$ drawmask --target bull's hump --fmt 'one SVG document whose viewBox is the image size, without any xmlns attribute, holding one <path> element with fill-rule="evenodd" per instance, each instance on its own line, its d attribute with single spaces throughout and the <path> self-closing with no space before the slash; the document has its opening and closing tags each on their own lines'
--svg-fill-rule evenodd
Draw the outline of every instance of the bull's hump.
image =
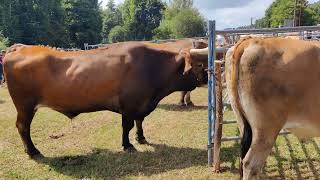
<svg viewBox="0 0 320 180">
<path fill-rule="evenodd" d="M 20 49 L 26 47 L 27 47 L 27 45 L 21 44 L 16 44 L 12 45 L 12 46 L 8 48 L 6 53 L 9 54 L 13 52 L 15 52 Z"/>
</svg>

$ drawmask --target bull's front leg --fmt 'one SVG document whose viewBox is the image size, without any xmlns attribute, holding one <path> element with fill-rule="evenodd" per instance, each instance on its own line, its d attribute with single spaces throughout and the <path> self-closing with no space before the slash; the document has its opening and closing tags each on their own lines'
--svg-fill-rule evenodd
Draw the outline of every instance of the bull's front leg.
<svg viewBox="0 0 320 180">
<path fill-rule="evenodd" d="M 193 102 L 191 100 L 191 91 L 187 91 L 185 95 L 185 100 L 186 106 L 194 106 Z"/>
<path fill-rule="evenodd" d="M 145 136 L 144 138 L 144 134 L 142 124 L 144 119 L 140 120 L 135 120 L 136 124 L 136 128 L 137 130 L 136 135 L 136 139 L 139 144 L 148 144 L 148 141 L 147 143 Z"/>
<path fill-rule="evenodd" d="M 122 126 L 123 130 L 122 139 L 122 144 L 124 151 L 131 152 L 137 151 L 134 146 L 130 143 L 129 137 L 129 133 L 130 131 L 134 126 L 134 120 L 124 116 L 123 114 L 122 117 Z"/>
<path fill-rule="evenodd" d="M 187 91 L 181 91 L 181 93 L 178 105 L 181 106 L 185 106 L 186 105 L 185 102 L 185 97 L 187 93 Z"/>
</svg>

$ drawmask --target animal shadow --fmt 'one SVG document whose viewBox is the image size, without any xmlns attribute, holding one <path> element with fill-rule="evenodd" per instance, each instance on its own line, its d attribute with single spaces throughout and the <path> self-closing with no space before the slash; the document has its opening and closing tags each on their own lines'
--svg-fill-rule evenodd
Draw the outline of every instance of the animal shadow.
<svg viewBox="0 0 320 180">
<path fill-rule="evenodd" d="M 50 157 L 43 157 L 35 159 L 38 163 L 40 163 L 48 165 L 56 171 L 65 175 L 79 179 L 84 178 L 93 178 L 98 179 L 119 178 L 127 176 L 144 175 L 148 176 L 177 169 L 182 169 L 195 166 L 207 166 L 207 151 L 203 149 L 184 148 L 167 146 L 167 145 L 160 144 L 158 145 L 151 145 L 154 147 L 154 151 L 137 152 L 129 154 L 129 153 L 111 151 L 107 149 L 94 149 L 91 153 L 72 156 Z"/>
<path fill-rule="evenodd" d="M 209 107 L 201 105 L 187 106 L 183 106 L 175 104 L 160 104 L 156 107 L 167 111 L 192 111 L 201 110 L 205 110 Z"/>
</svg>

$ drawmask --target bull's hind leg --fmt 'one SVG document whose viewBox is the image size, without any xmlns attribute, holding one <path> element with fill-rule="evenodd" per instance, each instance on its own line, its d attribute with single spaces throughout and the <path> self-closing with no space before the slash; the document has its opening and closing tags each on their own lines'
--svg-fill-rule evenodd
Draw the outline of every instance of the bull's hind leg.
<svg viewBox="0 0 320 180">
<path fill-rule="evenodd" d="M 30 133 L 30 129 L 31 123 L 35 113 L 34 106 L 26 106 L 22 108 L 17 108 L 18 112 L 16 124 L 16 126 L 20 135 L 24 145 L 25 151 L 30 157 L 40 154 L 39 150 L 37 150 L 33 143 L 31 139 Z"/>
<path fill-rule="evenodd" d="M 270 153 L 275 142 L 276 138 L 281 128 L 274 127 L 267 128 L 269 127 L 260 128 L 252 127 L 252 141 L 249 149 L 245 156 L 245 157 L 242 162 L 243 174 L 243 179 L 246 180 L 254 180 L 259 178 L 260 172 L 264 165 L 267 158 Z"/>
<path fill-rule="evenodd" d="M 131 152 L 136 151 L 135 147 L 131 144 L 129 138 L 129 134 L 130 130 L 134 127 L 134 120 L 123 115 L 122 116 L 122 126 L 123 130 L 122 139 L 122 144 L 124 151 Z"/>
<path fill-rule="evenodd" d="M 137 131 L 136 134 L 136 139 L 139 144 L 148 144 L 148 142 L 147 142 L 145 137 L 144 136 L 143 128 L 142 126 L 143 122 L 143 118 L 142 120 L 135 120 L 136 124 Z"/>
</svg>

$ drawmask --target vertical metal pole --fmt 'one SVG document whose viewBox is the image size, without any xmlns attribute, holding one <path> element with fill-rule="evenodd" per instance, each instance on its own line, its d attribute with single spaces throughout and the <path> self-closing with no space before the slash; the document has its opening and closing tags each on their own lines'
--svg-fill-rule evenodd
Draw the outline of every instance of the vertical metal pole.
<svg viewBox="0 0 320 180">
<path fill-rule="evenodd" d="M 209 35 L 208 46 L 209 50 L 208 57 L 208 145 L 208 166 L 212 166 L 213 161 L 213 157 L 212 138 L 214 134 L 213 129 L 214 131 L 215 117 L 216 117 L 215 112 L 215 88 L 214 69 L 214 65 L 215 45 L 215 21 L 209 21 L 208 24 Z"/>
</svg>

